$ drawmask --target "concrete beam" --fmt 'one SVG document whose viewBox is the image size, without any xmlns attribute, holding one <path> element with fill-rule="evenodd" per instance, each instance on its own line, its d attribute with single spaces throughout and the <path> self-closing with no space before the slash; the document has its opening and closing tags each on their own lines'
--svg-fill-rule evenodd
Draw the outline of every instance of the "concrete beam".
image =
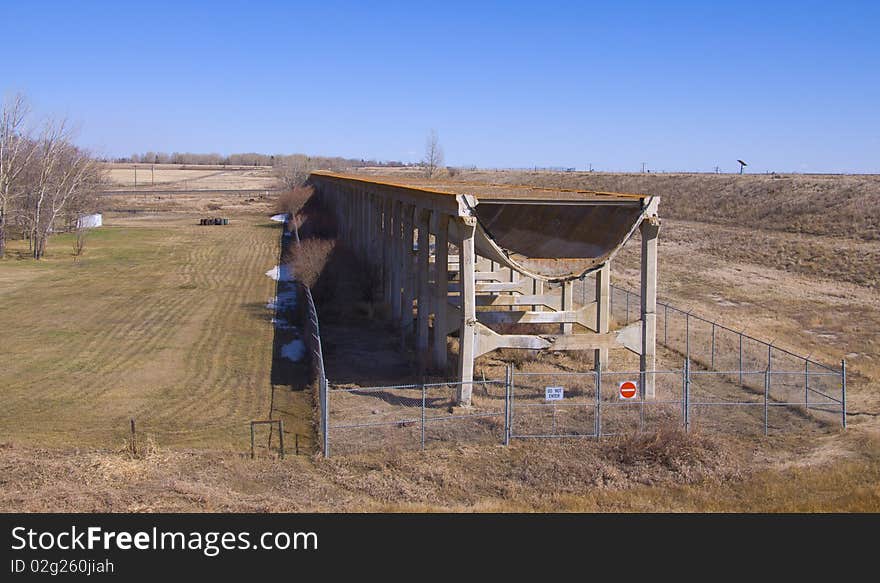
<svg viewBox="0 0 880 583">
<path fill-rule="evenodd" d="M 532 306 L 536 307 L 536 311 L 541 311 L 540 307 L 545 307 L 557 311 L 561 310 L 561 297 L 546 294 L 534 295 L 511 295 L 491 296 L 483 295 L 477 296 L 477 306 Z"/>
<path fill-rule="evenodd" d="M 638 322 L 616 332 L 603 334 L 594 333 L 563 335 L 502 335 L 492 330 L 484 324 L 480 323 L 476 325 L 478 339 L 475 356 L 479 356 L 500 348 L 509 348 L 556 351 L 576 351 L 617 348 L 624 347 L 630 349 L 634 348 L 638 349 L 638 337 L 641 326 Z M 636 345 L 630 345 L 634 340 Z"/>
<path fill-rule="evenodd" d="M 595 330 L 596 324 L 595 304 L 591 303 L 576 310 L 558 311 L 554 312 L 546 311 L 478 311 L 478 320 L 488 324 L 553 324 L 557 323 L 570 325 L 576 323 L 590 330 Z"/>
<path fill-rule="evenodd" d="M 532 288 L 531 282 L 527 279 L 514 282 L 480 282 L 476 283 L 476 293 L 513 293 L 526 294 L 530 292 Z"/>
</svg>

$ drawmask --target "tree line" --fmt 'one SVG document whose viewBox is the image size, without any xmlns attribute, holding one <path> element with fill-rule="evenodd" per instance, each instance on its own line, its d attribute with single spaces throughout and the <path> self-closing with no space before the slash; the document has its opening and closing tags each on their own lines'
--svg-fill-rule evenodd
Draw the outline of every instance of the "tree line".
<svg viewBox="0 0 880 583">
<path fill-rule="evenodd" d="M 149 151 L 142 153 L 136 153 L 126 157 L 104 158 L 102 161 L 120 163 L 198 165 L 227 166 L 277 166 L 292 158 L 304 157 L 317 167 L 351 168 L 356 167 L 402 167 L 408 164 L 398 161 L 378 161 L 370 159 L 361 159 L 321 156 L 309 156 L 302 154 L 275 154 L 249 153 L 236 153 L 224 155 L 218 153 L 160 152 Z"/>
<path fill-rule="evenodd" d="M 7 240 L 14 235 L 27 239 L 32 257 L 37 260 L 43 257 L 49 237 L 55 230 L 76 225 L 78 217 L 95 210 L 97 193 L 104 181 L 99 162 L 89 152 L 73 144 L 73 131 L 66 119 L 53 119 L 33 120 L 29 105 L 23 96 L 17 95 L 4 101 L 0 110 L 0 258 L 5 257 Z"/>
</svg>

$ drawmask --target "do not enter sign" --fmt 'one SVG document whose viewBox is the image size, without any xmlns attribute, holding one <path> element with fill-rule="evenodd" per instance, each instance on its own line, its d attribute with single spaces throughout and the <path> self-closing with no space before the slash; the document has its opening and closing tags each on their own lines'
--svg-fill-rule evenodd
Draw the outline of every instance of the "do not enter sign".
<svg viewBox="0 0 880 583">
<path fill-rule="evenodd" d="M 626 400 L 630 400 L 636 398 L 638 392 L 638 388 L 636 383 L 632 381 L 622 381 L 619 386 L 619 395 L 620 399 Z"/>
</svg>

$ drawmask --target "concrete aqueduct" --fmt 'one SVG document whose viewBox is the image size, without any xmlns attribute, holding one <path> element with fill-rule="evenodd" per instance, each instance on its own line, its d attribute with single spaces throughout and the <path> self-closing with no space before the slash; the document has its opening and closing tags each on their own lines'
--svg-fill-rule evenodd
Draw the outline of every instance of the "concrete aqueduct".
<svg viewBox="0 0 880 583">
<path fill-rule="evenodd" d="M 336 212 L 341 237 L 381 274 L 385 300 L 406 339 L 412 337 L 421 362 L 445 369 L 447 358 L 447 335 L 458 333 L 459 404 L 470 405 L 475 357 L 499 348 L 543 350 L 594 350 L 597 365 L 607 365 L 608 349 L 622 347 L 640 355 L 641 393 L 644 398 L 654 398 L 656 326 L 657 242 L 659 231 L 658 196 L 529 187 L 313 172 L 308 181 Z M 610 279 L 612 257 L 637 230 L 641 230 L 641 305 L 639 321 L 614 331 L 610 330 Z M 490 326 L 502 323 L 559 324 L 559 334 L 500 334 Z M 595 273 L 596 301 L 576 308 L 573 299 L 573 282 Z M 550 293 L 547 284 L 557 284 L 562 292 Z M 573 334 L 574 323 L 588 332 Z M 458 249 L 457 255 L 448 253 L 450 244 Z"/>
</svg>

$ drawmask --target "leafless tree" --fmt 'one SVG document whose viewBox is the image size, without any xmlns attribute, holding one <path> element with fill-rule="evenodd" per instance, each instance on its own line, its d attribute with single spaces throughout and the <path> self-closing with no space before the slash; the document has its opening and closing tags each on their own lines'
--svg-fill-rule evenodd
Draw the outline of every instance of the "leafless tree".
<svg viewBox="0 0 880 583">
<path fill-rule="evenodd" d="M 21 196 L 25 191 L 23 178 L 35 151 L 34 142 L 27 134 L 24 125 L 30 108 L 22 94 L 17 94 L 3 104 L 0 113 L 0 259 L 5 255 L 9 220 L 16 198 Z"/>
<path fill-rule="evenodd" d="M 432 179 L 443 163 L 444 158 L 442 149 L 439 144 L 438 135 L 436 129 L 431 131 L 426 142 L 425 157 L 422 162 L 425 168 L 425 173 L 428 179 Z"/>
<path fill-rule="evenodd" d="M 77 221 L 75 229 L 75 237 L 73 241 L 73 249 L 74 261 L 81 256 L 84 250 L 89 227 L 85 226 L 81 221 Z"/>
<path fill-rule="evenodd" d="M 36 143 L 36 150 L 32 172 L 32 183 L 26 197 L 26 209 L 33 259 L 40 259 L 44 255 L 47 241 L 61 213 L 67 209 L 68 205 L 94 191 L 97 187 L 100 178 L 95 160 L 85 151 L 71 144 L 71 133 L 66 121 L 55 122 L 50 120 L 45 123 Z"/>
<path fill-rule="evenodd" d="M 276 174 L 287 189 L 292 189 L 303 185 L 308 178 L 309 174 L 315 167 L 314 161 L 310 158 L 304 155 L 298 154 L 276 158 L 275 169 Z"/>
</svg>

